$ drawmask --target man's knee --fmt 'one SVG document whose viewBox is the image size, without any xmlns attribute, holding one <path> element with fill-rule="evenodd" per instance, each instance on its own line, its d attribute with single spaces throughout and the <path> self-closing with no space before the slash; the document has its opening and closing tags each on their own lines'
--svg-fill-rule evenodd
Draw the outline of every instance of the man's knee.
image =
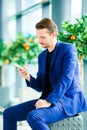
<svg viewBox="0 0 87 130">
<path fill-rule="evenodd" d="M 11 113 L 11 108 L 6 108 L 8 109 L 5 109 L 3 113 L 3 117 L 8 117 L 12 112 Z"/>
<path fill-rule="evenodd" d="M 30 112 L 27 117 L 27 121 L 30 125 L 34 120 L 34 122 L 43 121 L 43 117 L 42 117 L 40 112 L 38 110 L 34 110 Z"/>
<path fill-rule="evenodd" d="M 8 116 L 10 112 L 10 108 L 8 108 L 4 110 L 3 115 L 4 116 Z"/>
<path fill-rule="evenodd" d="M 31 122 L 36 120 L 36 116 L 35 111 L 31 111 L 28 115 L 27 118 L 27 122 L 29 123 L 33 123 Z"/>
</svg>

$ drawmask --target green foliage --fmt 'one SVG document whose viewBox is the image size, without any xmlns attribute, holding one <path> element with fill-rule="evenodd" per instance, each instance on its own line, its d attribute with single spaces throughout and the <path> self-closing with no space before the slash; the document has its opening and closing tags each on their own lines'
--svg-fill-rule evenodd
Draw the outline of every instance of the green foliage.
<svg viewBox="0 0 87 130">
<path fill-rule="evenodd" d="M 6 63 L 6 64 L 10 63 L 10 60 L 7 54 L 9 49 L 9 45 L 8 47 L 7 45 L 1 38 L 0 40 L 0 66 Z"/>
<path fill-rule="evenodd" d="M 59 40 L 65 42 L 71 43 L 75 45 L 78 52 L 78 57 L 80 58 L 82 56 L 85 58 L 83 59 L 87 59 L 87 16 L 83 16 L 79 19 L 76 19 L 76 22 L 74 23 L 73 24 L 68 21 L 64 21 L 62 24 L 62 32 L 59 32 L 58 37 Z"/>
<path fill-rule="evenodd" d="M 4 44 L 4 41 L 1 41 L 0 44 L 0 60 L 1 64 L 0 65 L 4 64 L 8 64 L 11 63 L 9 64 L 18 63 L 19 65 L 23 65 L 27 63 L 34 62 L 38 55 L 41 51 L 41 49 L 37 41 L 37 37 L 32 35 L 28 35 L 26 38 L 26 36 L 22 36 L 24 35 L 20 33 L 17 35 L 17 37 L 15 41 L 11 41 L 6 44 Z"/>
</svg>

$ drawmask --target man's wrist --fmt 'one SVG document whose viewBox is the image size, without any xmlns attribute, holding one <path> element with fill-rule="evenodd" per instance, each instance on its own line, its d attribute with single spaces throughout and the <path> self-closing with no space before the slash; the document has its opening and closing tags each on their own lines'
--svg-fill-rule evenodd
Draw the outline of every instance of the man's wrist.
<svg viewBox="0 0 87 130">
<path fill-rule="evenodd" d="M 27 75 L 26 78 L 27 81 L 30 81 L 30 75 Z"/>
</svg>

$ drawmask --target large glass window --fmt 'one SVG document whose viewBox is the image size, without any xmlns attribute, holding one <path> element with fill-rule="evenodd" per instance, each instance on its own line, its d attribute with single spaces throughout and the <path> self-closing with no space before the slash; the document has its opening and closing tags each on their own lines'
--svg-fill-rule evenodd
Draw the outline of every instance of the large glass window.
<svg viewBox="0 0 87 130">
<path fill-rule="evenodd" d="M 30 7 L 43 1 L 48 1 L 46 0 L 22 0 L 22 10 L 23 10 Z"/>
<path fill-rule="evenodd" d="M 8 22 L 7 26 L 8 30 L 7 29 L 8 33 L 8 39 L 12 39 L 12 41 L 15 37 L 16 33 L 16 19 L 15 18 L 13 19 L 10 18 L 16 14 L 16 0 L 8 0 L 8 4 L 7 6 L 8 10 L 7 8 L 8 16 Z"/>
<path fill-rule="evenodd" d="M 72 0 L 71 3 L 71 9 L 72 17 L 71 18 L 72 22 L 77 18 L 81 17 L 82 13 L 82 0 Z"/>
<path fill-rule="evenodd" d="M 23 16 L 22 19 L 22 32 L 28 34 L 35 34 L 35 25 L 42 17 L 42 9 L 40 8 L 34 11 L 35 12 L 30 12 L 30 13 Z"/>
<path fill-rule="evenodd" d="M 14 15 L 16 12 L 16 0 L 8 0 L 8 7 L 7 5 L 8 9 L 7 8 L 8 11 L 8 17 Z"/>
<path fill-rule="evenodd" d="M 9 38 L 7 39 L 13 39 L 11 40 L 15 39 L 16 35 L 16 20 L 15 19 L 13 20 L 8 22 L 8 36 Z"/>
</svg>

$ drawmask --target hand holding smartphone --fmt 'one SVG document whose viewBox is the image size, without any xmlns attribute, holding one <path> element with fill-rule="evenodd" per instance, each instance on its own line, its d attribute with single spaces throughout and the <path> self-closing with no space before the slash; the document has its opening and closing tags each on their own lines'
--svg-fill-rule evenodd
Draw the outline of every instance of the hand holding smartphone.
<svg viewBox="0 0 87 130">
<path fill-rule="evenodd" d="M 29 81 L 30 81 L 30 75 L 28 71 L 24 68 L 18 64 L 16 63 L 13 64 L 18 68 L 19 68 L 18 73 L 19 71 L 20 76 L 24 78 Z"/>
</svg>

